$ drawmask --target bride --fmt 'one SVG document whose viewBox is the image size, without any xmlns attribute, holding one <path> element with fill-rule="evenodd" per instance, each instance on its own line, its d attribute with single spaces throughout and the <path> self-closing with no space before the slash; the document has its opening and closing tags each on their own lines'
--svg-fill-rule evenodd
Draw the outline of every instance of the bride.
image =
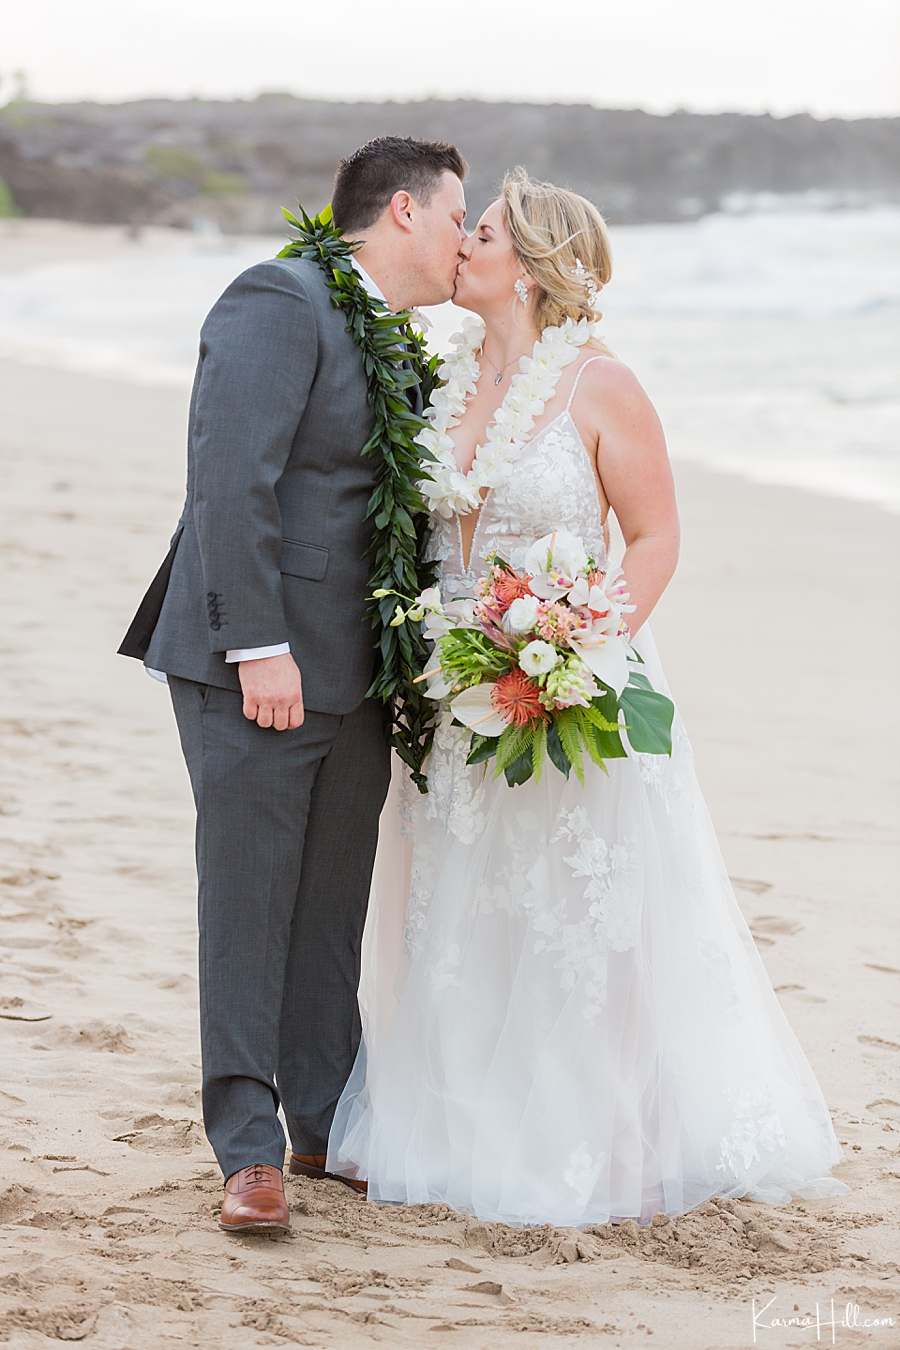
<svg viewBox="0 0 900 1350">
<path fill-rule="evenodd" d="M 638 754 L 585 768 L 585 786 L 551 768 L 517 788 L 466 761 L 468 738 L 444 711 L 428 766 L 429 795 L 420 797 L 399 772 L 384 814 L 364 951 L 364 1045 L 338 1108 L 329 1144 L 328 1171 L 367 1179 L 369 1199 L 407 1204 L 440 1201 L 491 1222 L 572 1226 L 687 1212 L 715 1194 L 783 1203 L 792 1195 L 827 1197 L 848 1189 L 829 1175 L 841 1154 L 820 1089 L 777 1001 L 732 891 L 694 772 L 690 744 L 676 712 L 671 759 Z M 529 545 L 556 529 L 578 535 L 601 565 L 608 555 L 608 513 L 614 510 L 627 546 L 622 563 L 632 603 L 632 642 L 655 689 L 668 693 L 647 620 L 676 567 L 679 525 L 663 433 L 653 408 L 631 371 L 606 350 L 596 334 L 598 293 L 612 272 L 605 222 L 589 201 L 515 172 L 463 247 L 454 302 L 474 313 L 444 370 L 448 383 L 432 412 L 440 460 L 428 484 L 443 601 L 472 595 L 492 548 L 519 568 Z M 521 361 L 518 389 L 537 369 L 542 392 L 523 422 L 508 396 Z"/>
</svg>

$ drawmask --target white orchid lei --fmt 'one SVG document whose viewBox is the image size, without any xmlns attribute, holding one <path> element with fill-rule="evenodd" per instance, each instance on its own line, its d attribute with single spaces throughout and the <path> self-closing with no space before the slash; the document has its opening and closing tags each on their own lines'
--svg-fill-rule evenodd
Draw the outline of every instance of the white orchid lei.
<svg viewBox="0 0 900 1350">
<path fill-rule="evenodd" d="M 429 423 L 416 438 L 416 443 L 433 455 L 436 463 L 428 465 L 431 477 L 417 484 L 432 511 L 445 519 L 464 514 L 482 506 L 482 490 L 496 488 L 506 482 L 530 432 L 552 396 L 563 369 L 577 358 L 580 349 L 599 332 L 599 324 L 586 318 L 545 328 L 530 356 L 523 356 L 507 393 L 488 428 L 484 444 L 478 446 L 470 472 L 466 476 L 457 467 L 449 431 L 459 423 L 465 411 L 467 397 L 475 392 L 480 372 L 478 361 L 486 330 L 482 320 L 470 315 L 463 320 L 462 332 L 453 336 L 453 348 L 438 369 L 438 377 L 446 383 L 432 391 L 430 407 L 424 413 Z"/>
</svg>

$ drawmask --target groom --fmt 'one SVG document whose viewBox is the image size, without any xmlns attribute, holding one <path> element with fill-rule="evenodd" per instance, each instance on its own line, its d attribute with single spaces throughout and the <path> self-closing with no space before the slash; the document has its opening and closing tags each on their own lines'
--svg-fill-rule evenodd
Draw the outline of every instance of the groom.
<svg viewBox="0 0 900 1350">
<path fill-rule="evenodd" d="M 119 650 L 167 677 L 196 807 L 204 1126 L 226 1179 L 220 1226 L 234 1233 L 291 1227 L 283 1188 L 284 1136 L 277 1112 L 282 1105 L 293 1150 L 290 1171 L 323 1177 L 329 1128 L 358 1049 L 360 948 L 381 809 L 390 777 L 386 709 L 365 696 L 375 669 L 374 632 L 365 616 L 372 525 L 365 518 L 379 464 L 360 456 L 373 424 L 363 361 L 315 261 L 290 257 L 253 266 L 230 285 L 204 322 L 189 417 L 187 501 L 170 550 Z M 385 136 L 362 147 L 338 168 L 332 203 L 335 223 L 346 237 L 363 242 L 354 259 L 364 286 L 392 311 L 447 301 L 453 293 L 465 214 L 463 157 L 450 145 Z"/>
</svg>

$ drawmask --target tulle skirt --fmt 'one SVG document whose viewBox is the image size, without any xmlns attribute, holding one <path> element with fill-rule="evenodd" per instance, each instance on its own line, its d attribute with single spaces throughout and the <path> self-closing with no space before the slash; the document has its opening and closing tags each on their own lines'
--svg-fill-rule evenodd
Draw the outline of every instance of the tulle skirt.
<svg viewBox="0 0 900 1350">
<path fill-rule="evenodd" d="M 399 763 L 383 817 L 364 950 L 361 996 L 365 1040 L 336 1114 L 329 1144 L 328 1170 L 368 1179 L 370 1200 L 400 1203 L 441 1202 L 490 1222 L 584 1226 L 619 1218 L 685 1213 L 716 1194 L 782 1203 L 792 1196 L 829 1197 L 848 1189 L 828 1174 L 842 1156 L 821 1091 L 779 1005 L 733 894 L 695 774 L 689 742 L 676 714 L 672 759 L 633 754 L 600 768 L 587 764 L 584 786 L 547 765 L 541 779 L 512 789 L 482 766 L 467 768 L 461 730 L 442 724 L 429 763 L 429 795 L 411 794 Z M 645 628 L 636 642 L 655 688 L 667 692 L 651 636 Z"/>
</svg>

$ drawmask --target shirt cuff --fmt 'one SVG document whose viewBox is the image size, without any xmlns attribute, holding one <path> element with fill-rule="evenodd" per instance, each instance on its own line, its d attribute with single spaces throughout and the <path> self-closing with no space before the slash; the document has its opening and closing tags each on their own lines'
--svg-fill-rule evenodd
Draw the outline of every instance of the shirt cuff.
<svg viewBox="0 0 900 1350">
<path fill-rule="evenodd" d="M 165 672 L 145 666 L 145 670 L 148 675 L 155 680 L 167 684 L 168 682 L 167 674 Z"/>
<path fill-rule="evenodd" d="M 243 649 L 230 649 L 225 652 L 225 661 L 230 664 L 248 660 L 263 659 L 290 653 L 290 647 L 289 642 L 275 645 L 257 648 Z"/>
</svg>

